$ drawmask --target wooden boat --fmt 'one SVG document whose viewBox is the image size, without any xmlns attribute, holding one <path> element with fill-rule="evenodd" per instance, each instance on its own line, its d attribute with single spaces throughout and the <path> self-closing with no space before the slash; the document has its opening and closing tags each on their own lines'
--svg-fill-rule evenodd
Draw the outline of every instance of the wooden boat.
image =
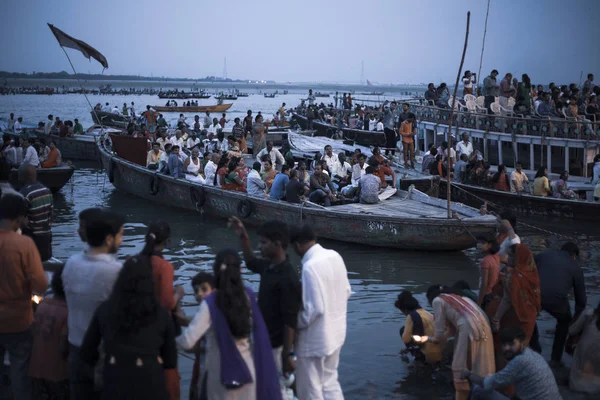
<svg viewBox="0 0 600 400">
<path fill-rule="evenodd" d="M 315 97 L 320 98 L 329 98 L 331 94 L 327 93 L 316 92 L 314 95 Z"/>
<path fill-rule="evenodd" d="M 481 216 L 475 209 L 456 203 L 451 206 L 460 217 L 446 219 L 446 203 L 441 200 L 429 197 L 415 190 L 398 194 L 376 205 L 352 204 L 339 205 L 326 208 L 312 203 L 295 204 L 250 196 L 246 193 L 225 190 L 163 175 L 143 167 L 146 153 L 146 140 L 111 135 L 113 148 L 103 140 L 98 142 L 102 163 L 111 183 L 118 189 L 157 203 L 198 212 L 198 220 L 203 212 L 217 217 L 226 218 L 235 215 L 253 226 L 269 220 L 283 221 L 292 225 L 307 223 L 313 227 L 320 237 L 353 243 L 400 249 L 417 250 L 457 251 L 475 246 L 475 236 L 495 232 L 495 217 Z"/>
<path fill-rule="evenodd" d="M 189 112 L 224 112 L 228 110 L 234 103 L 228 103 L 226 104 L 221 104 L 206 106 L 180 106 L 176 107 L 158 106 L 152 106 L 153 109 L 159 112 L 178 112 L 182 113 Z"/>
<path fill-rule="evenodd" d="M 386 140 L 384 132 L 368 131 L 346 128 L 342 128 L 344 139 L 352 141 L 364 146 L 382 146 L 386 144 Z M 313 127 L 316 131 L 318 136 L 325 136 L 331 139 L 339 129 L 335 126 L 318 120 L 313 120 Z M 291 118 L 303 129 L 307 129 L 308 125 L 308 121 L 306 117 L 295 112 Z"/>
<path fill-rule="evenodd" d="M 264 97 L 267 98 L 274 98 L 276 97 L 276 93 L 264 93 Z"/>
<path fill-rule="evenodd" d="M 533 217 L 541 217 L 553 219 L 578 220 L 588 222 L 600 222 L 600 202 L 594 202 L 582 200 L 572 200 L 538 196 L 501 191 L 489 188 L 471 185 L 452 183 L 451 197 L 453 201 L 459 201 L 474 207 L 480 208 L 486 201 L 488 210 L 498 213 L 501 208 L 508 208 L 520 216 Z M 447 182 L 434 177 L 413 178 L 401 179 L 400 188 L 407 188 L 413 183 L 418 190 L 427 191 L 432 187 L 436 189 L 439 184 L 439 194 L 440 198 L 446 198 L 447 188 Z"/>
<path fill-rule="evenodd" d="M 238 95 L 231 94 L 227 95 L 221 94 L 220 96 L 214 97 L 218 100 L 222 101 L 227 100 L 231 100 L 233 101 L 238 99 Z"/>
<path fill-rule="evenodd" d="M 37 170 L 37 180 L 49 189 L 54 193 L 58 192 L 71 178 L 74 172 L 75 168 L 68 164 L 64 164 L 59 167 L 49 168 L 42 168 Z M 18 179 L 18 170 L 16 169 L 11 170 L 10 183 L 15 189 L 19 190 L 21 186 Z"/>
<path fill-rule="evenodd" d="M 238 95 L 236 96 L 241 97 L 249 97 L 249 93 L 240 93 L 242 92 L 236 94 Z"/>
<path fill-rule="evenodd" d="M 97 111 L 91 111 L 92 118 L 95 124 L 109 126 L 114 126 L 126 128 L 130 121 L 130 117 L 112 113 L 111 112 Z"/>
</svg>

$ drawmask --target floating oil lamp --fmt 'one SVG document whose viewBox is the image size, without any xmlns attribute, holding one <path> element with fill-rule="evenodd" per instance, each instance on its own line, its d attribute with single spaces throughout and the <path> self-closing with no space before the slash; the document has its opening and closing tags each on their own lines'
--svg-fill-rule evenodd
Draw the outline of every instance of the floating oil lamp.
<svg viewBox="0 0 600 400">
<path fill-rule="evenodd" d="M 413 335 L 412 338 L 414 342 L 419 343 L 424 343 L 428 341 L 429 339 L 429 337 L 427 336 Z"/>
<path fill-rule="evenodd" d="M 31 298 L 31 301 L 37 305 L 41 304 L 40 303 L 43 299 L 43 297 L 37 295 L 33 295 Z"/>
</svg>

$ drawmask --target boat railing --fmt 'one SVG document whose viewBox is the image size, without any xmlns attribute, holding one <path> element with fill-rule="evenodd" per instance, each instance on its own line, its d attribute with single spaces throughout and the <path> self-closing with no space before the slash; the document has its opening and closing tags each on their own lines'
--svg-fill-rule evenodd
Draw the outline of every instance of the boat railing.
<svg viewBox="0 0 600 400">
<path fill-rule="evenodd" d="M 525 117 L 509 115 L 496 115 L 456 110 L 454 110 L 454 126 L 458 128 L 465 128 L 504 133 L 535 136 L 560 137 L 574 139 L 600 141 L 600 123 L 591 121 L 570 119 Z M 411 109 L 419 121 L 427 121 L 446 125 L 450 125 L 450 108 L 443 108 L 421 104 L 417 101 L 412 101 Z"/>
</svg>

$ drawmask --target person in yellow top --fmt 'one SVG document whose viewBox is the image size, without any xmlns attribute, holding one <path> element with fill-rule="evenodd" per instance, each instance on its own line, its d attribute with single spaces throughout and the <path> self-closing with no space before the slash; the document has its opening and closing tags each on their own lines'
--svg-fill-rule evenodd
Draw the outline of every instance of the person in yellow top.
<svg viewBox="0 0 600 400">
<path fill-rule="evenodd" d="M 399 309 L 406 317 L 405 326 L 400 329 L 400 334 L 402 339 L 406 346 L 404 353 L 410 352 L 416 359 L 429 364 L 433 364 L 441 361 L 442 357 L 442 352 L 440 344 L 428 342 L 423 343 L 416 343 L 413 339 L 413 335 L 435 337 L 434 319 L 433 315 L 422 308 L 417 300 L 413 297 L 411 292 L 405 290 L 400 293 L 395 303 L 395 307 Z"/>
<path fill-rule="evenodd" d="M 404 168 L 409 168 L 408 162 L 410 156 L 410 168 L 414 169 L 415 147 L 415 143 L 414 139 L 415 135 L 414 130 L 414 125 L 415 117 L 413 113 L 408 113 L 407 119 L 403 121 L 400 127 L 400 134 L 402 138 L 403 149 L 404 163 Z"/>
<path fill-rule="evenodd" d="M 537 171 L 533 185 L 533 195 L 546 197 L 552 194 L 552 192 L 548 178 L 547 179 L 548 171 L 545 166 L 541 166 Z"/>
<path fill-rule="evenodd" d="M 285 124 L 286 119 L 285 118 L 287 115 L 285 111 L 286 102 L 285 104 L 285 101 L 279 109 L 280 122 L 280 126 L 284 126 Z"/>
</svg>

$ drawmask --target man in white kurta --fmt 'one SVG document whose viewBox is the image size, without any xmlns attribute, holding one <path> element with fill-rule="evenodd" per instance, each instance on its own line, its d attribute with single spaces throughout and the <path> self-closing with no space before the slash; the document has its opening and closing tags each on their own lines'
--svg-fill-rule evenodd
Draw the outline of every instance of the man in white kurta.
<svg viewBox="0 0 600 400">
<path fill-rule="evenodd" d="M 302 295 L 303 307 L 298 317 L 295 348 L 297 357 L 296 368 L 297 392 L 299 400 L 334 400 L 343 399 L 343 394 L 338 379 L 338 370 L 340 352 L 346 338 L 346 324 L 347 304 L 351 291 L 346 268 L 342 258 L 337 252 L 327 249 L 316 243 L 314 233 L 307 225 L 292 233 L 290 240 L 295 250 L 302 258 Z"/>
</svg>

